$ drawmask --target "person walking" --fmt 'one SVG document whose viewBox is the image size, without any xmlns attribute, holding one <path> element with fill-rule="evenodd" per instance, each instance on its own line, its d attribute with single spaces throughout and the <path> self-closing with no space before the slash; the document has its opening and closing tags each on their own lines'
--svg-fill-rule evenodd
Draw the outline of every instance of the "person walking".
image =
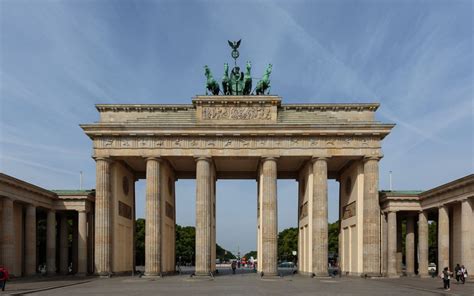
<svg viewBox="0 0 474 296">
<path fill-rule="evenodd" d="M 456 279 L 457 283 L 458 281 L 458 284 L 461 276 L 461 270 L 460 272 L 461 266 L 460 268 L 459 262 L 455 267 L 454 272 Z"/>
<path fill-rule="evenodd" d="M 464 285 L 465 283 L 465 281 L 468 276 L 468 274 L 467 270 L 463 264 L 460 269 L 461 273 L 461 280 Z"/>
<path fill-rule="evenodd" d="M 232 272 L 234 275 L 236 272 L 236 262 L 234 259 L 231 264 Z"/>
<path fill-rule="evenodd" d="M 440 276 L 443 280 L 444 287 L 445 291 L 449 291 L 450 289 L 450 279 L 452 275 L 452 273 L 453 272 L 449 271 L 448 267 L 445 267 Z"/>
<path fill-rule="evenodd" d="M 7 269 L 5 267 L 1 266 L 0 267 L 0 282 L 2 291 L 5 291 L 6 283 L 9 278 L 9 274 Z"/>
</svg>

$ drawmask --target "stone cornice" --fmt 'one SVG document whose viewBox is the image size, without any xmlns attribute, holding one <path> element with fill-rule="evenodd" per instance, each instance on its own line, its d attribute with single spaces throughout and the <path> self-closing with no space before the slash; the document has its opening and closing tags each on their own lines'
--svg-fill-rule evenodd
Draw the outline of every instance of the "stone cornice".
<svg viewBox="0 0 474 296">
<path fill-rule="evenodd" d="M 324 136 L 328 135 L 337 136 L 357 136 L 368 135 L 384 137 L 388 134 L 395 125 L 393 124 L 367 123 L 337 124 L 288 124 L 254 125 L 239 126 L 237 129 L 235 125 L 220 125 L 217 131 L 214 124 L 210 124 L 173 126 L 173 125 L 161 126 L 141 124 L 105 123 L 99 124 L 83 124 L 79 126 L 91 137 L 95 136 L 108 135 L 152 136 L 161 135 L 207 135 L 265 135 L 269 136 L 276 135 L 293 135 L 297 136 L 318 135 Z"/>
<path fill-rule="evenodd" d="M 238 105 L 271 104 L 280 106 L 280 109 L 285 110 L 292 110 L 301 111 L 305 110 L 310 111 L 369 111 L 374 112 L 379 108 L 380 104 L 378 103 L 325 103 L 303 104 L 280 104 L 281 98 L 274 96 L 257 97 L 253 96 L 242 101 L 242 97 L 235 97 L 214 96 L 210 97 L 199 97 L 199 99 L 194 99 L 192 104 L 96 104 L 96 109 L 100 112 L 160 112 L 184 110 L 194 110 L 196 105 L 202 105 L 225 104 Z"/>
<path fill-rule="evenodd" d="M 236 106 L 257 105 L 269 105 L 280 106 L 281 102 L 281 98 L 277 96 L 271 96 L 265 95 L 267 96 L 197 96 L 192 100 L 193 104 L 197 106 L 202 105 L 210 106 L 211 105 L 232 105 Z"/>
<path fill-rule="evenodd" d="M 450 182 L 426 191 L 420 194 L 420 200 L 424 200 L 431 197 L 440 195 L 449 191 L 455 190 L 462 187 L 466 187 L 469 185 L 473 185 L 474 183 L 474 174 L 471 174 L 464 177 Z"/>
<path fill-rule="evenodd" d="M 163 112 L 169 111 L 188 110 L 193 110 L 196 108 L 191 104 L 96 104 L 96 109 L 100 112 L 156 112 L 154 111 Z"/>
<path fill-rule="evenodd" d="M 3 183 L 10 186 L 36 194 L 52 199 L 57 199 L 57 195 L 53 192 L 32 184 L 15 178 L 11 176 L 1 173 L 0 174 L 0 183 Z"/>
<path fill-rule="evenodd" d="M 378 103 L 316 103 L 312 104 L 283 104 L 280 109 L 287 110 L 295 110 L 300 111 L 304 110 L 313 111 L 370 111 L 375 112 L 381 104 Z"/>
</svg>

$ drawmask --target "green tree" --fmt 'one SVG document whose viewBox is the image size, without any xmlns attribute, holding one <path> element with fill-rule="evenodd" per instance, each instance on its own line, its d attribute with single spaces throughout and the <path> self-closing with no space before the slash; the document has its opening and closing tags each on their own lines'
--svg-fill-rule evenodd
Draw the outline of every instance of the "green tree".
<svg viewBox="0 0 474 296">
<path fill-rule="evenodd" d="M 135 264 L 138 265 L 144 265 L 145 263 L 145 219 L 140 218 L 136 220 L 135 226 L 136 230 L 135 245 L 135 260 L 136 258 Z"/>
<path fill-rule="evenodd" d="M 429 263 L 433 262 L 437 264 L 437 225 L 436 221 L 432 221 L 428 226 L 428 235 L 429 243 L 428 241 L 429 253 Z"/>
<path fill-rule="evenodd" d="M 278 257 L 280 261 L 295 261 L 295 256 L 291 253 L 298 250 L 298 228 L 288 228 L 279 233 L 278 238 Z"/>
<path fill-rule="evenodd" d="M 191 226 L 185 226 L 183 227 L 177 224 L 176 227 L 176 262 L 181 264 L 188 263 L 194 264 L 195 260 L 195 227 Z"/>
<path fill-rule="evenodd" d="M 338 254 L 338 249 L 339 229 L 339 221 L 336 221 L 336 222 L 328 224 L 328 252 L 331 256 L 332 253 L 333 255 Z"/>
<path fill-rule="evenodd" d="M 216 245 L 216 258 L 220 260 L 221 262 L 226 261 L 228 261 L 236 258 L 234 254 L 233 255 L 231 251 L 226 250 L 217 244 Z"/>
<path fill-rule="evenodd" d="M 255 259 L 257 259 L 257 251 L 251 251 L 247 253 L 243 256 L 247 259 L 250 259 L 252 257 Z"/>
</svg>

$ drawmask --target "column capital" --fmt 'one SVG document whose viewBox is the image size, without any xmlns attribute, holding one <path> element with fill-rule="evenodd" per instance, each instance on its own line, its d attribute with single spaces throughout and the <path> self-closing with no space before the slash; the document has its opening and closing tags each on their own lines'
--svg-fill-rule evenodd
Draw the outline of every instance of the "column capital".
<svg viewBox="0 0 474 296">
<path fill-rule="evenodd" d="M 162 158 L 159 156 L 148 156 L 144 157 L 146 161 L 153 160 L 160 162 L 162 161 Z"/>
<path fill-rule="evenodd" d="M 276 160 L 280 157 L 278 156 L 262 156 L 261 159 L 263 161 L 269 160 L 278 161 Z"/>
<path fill-rule="evenodd" d="M 319 160 L 326 161 L 328 161 L 330 157 L 331 156 L 312 156 L 311 161 L 313 163 Z"/>
<path fill-rule="evenodd" d="M 194 157 L 196 162 L 204 160 L 202 161 L 206 161 L 210 163 L 212 162 L 212 157 L 210 156 L 196 156 Z"/>
<path fill-rule="evenodd" d="M 366 162 L 371 160 L 380 161 L 380 159 L 384 156 L 378 155 L 366 155 L 363 157 L 363 161 Z"/>
<path fill-rule="evenodd" d="M 113 161 L 112 160 L 110 157 L 106 157 L 100 156 L 98 157 L 93 157 L 93 158 L 96 162 L 99 161 L 105 161 L 109 163 Z"/>
</svg>

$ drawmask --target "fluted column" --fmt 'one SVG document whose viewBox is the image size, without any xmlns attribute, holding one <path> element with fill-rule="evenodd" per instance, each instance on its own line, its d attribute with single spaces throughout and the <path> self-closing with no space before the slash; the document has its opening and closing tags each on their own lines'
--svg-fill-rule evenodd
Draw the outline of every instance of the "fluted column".
<svg viewBox="0 0 474 296">
<path fill-rule="evenodd" d="M 472 245 L 471 247 L 472 239 L 472 235 L 474 223 L 472 216 L 473 212 L 472 206 L 468 199 L 466 199 L 461 202 L 461 261 L 468 271 L 474 270 L 474 259 L 472 256 Z"/>
<path fill-rule="evenodd" d="M 418 275 L 421 277 L 428 277 L 428 264 L 429 259 L 428 246 L 428 220 L 426 212 L 420 211 L 418 218 L 418 242 L 419 246 L 418 251 L 419 262 L 418 263 Z"/>
<path fill-rule="evenodd" d="M 399 276 L 402 272 L 403 259 L 402 248 L 402 239 L 403 241 L 402 232 L 402 222 L 403 217 L 401 215 L 397 215 L 397 242 L 396 261 L 396 269 Z"/>
<path fill-rule="evenodd" d="M 313 158 L 313 185 L 312 208 L 312 268 L 312 272 L 317 276 L 328 276 L 328 204 L 327 169 L 327 159 L 323 157 L 319 158 Z"/>
<path fill-rule="evenodd" d="M 25 226 L 25 251 L 24 256 L 25 254 L 25 275 L 32 275 L 36 274 L 36 207 L 33 205 L 26 205 Z"/>
<path fill-rule="evenodd" d="M 67 274 L 68 272 L 68 267 L 69 263 L 68 256 L 68 227 L 67 216 L 64 212 L 60 215 L 59 236 L 59 244 L 60 242 L 59 251 L 60 257 L 59 266 L 59 270 L 61 274 Z"/>
<path fill-rule="evenodd" d="M 14 222 L 13 211 L 13 200 L 7 197 L 3 197 L 3 214 L 0 227 L 3 244 L 1 245 L 2 249 L 0 255 L 4 256 L 2 261 L 5 267 L 11 271 L 14 269 L 15 261 L 14 234 L 14 227 L 13 220 Z"/>
<path fill-rule="evenodd" d="M 379 176 L 378 157 L 368 157 L 364 159 L 364 188 L 363 211 L 363 272 L 368 275 L 380 275 L 380 210 L 378 192 L 378 182 Z"/>
<path fill-rule="evenodd" d="M 414 275 L 415 269 L 415 236 L 414 221 L 414 217 L 412 216 L 408 216 L 407 218 L 406 235 L 406 241 L 405 245 L 406 255 L 406 269 L 407 275 Z"/>
<path fill-rule="evenodd" d="M 200 157 L 196 159 L 196 233 L 196 269 L 195 274 L 199 276 L 205 276 L 210 275 L 211 269 L 211 203 L 212 199 L 211 194 L 211 159 L 207 157 Z"/>
<path fill-rule="evenodd" d="M 47 248 L 47 266 L 46 268 L 48 275 L 54 275 L 56 272 L 56 212 L 53 210 L 48 210 L 47 215 L 47 242 L 46 240 Z"/>
<path fill-rule="evenodd" d="M 397 262 L 396 258 L 397 258 L 396 254 L 397 248 L 397 213 L 393 211 L 389 211 L 387 215 L 387 220 L 388 228 L 387 230 L 388 234 L 387 241 L 388 239 L 387 246 L 387 253 L 388 261 L 387 272 L 389 277 L 393 277 L 397 276 Z"/>
<path fill-rule="evenodd" d="M 88 251 L 87 234 L 87 211 L 78 211 L 78 242 L 77 240 L 78 247 L 78 260 L 77 273 L 81 275 L 87 274 Z"/>
<path fill-rule="evenodd" d="M 278 233 L 277 214 L 277 163 L 275 158 L 267 157 L 262 160 L 262 215 L 261 219 L 262 223 L 261 225 L 262 229 L 262 251 L 264 254 L 262 265 L 262 270 L 265 276 L 273 276 L 278 274 L 277 267 L 277 237 Z"/>
<path fill-rule="evenodd" d="M 449 235 L 450 237 L 449 228 L 449 218 L 448 207 L 444 206 L 439 207 L 438 215 L 438 270 L 440 271 L 445 267 L 449 267 Z"/>
<path fill-rule="evenodd" d="M 161 201 L 160 182 L 160 159 L 152 157 L 147 159 L 146 164 L 146 216 L 145 247 L 145 276 L 157 276 L 161 275 L 161 209 L 160 205 Z"/>
<path fill-rule="evenodd" d="M 96 228 L 95 235 L 95 272 L 99 275 L 104 276 L 108 276 L 112 273 L 111 266 L 111 249 L 112 237 L 110 220 L 111 222 L 111 190 L 110 169 L 111 163 L 109 159 L 105 158 L 96 158 L 96 205 L 95 224 Z"/>
</svg>

